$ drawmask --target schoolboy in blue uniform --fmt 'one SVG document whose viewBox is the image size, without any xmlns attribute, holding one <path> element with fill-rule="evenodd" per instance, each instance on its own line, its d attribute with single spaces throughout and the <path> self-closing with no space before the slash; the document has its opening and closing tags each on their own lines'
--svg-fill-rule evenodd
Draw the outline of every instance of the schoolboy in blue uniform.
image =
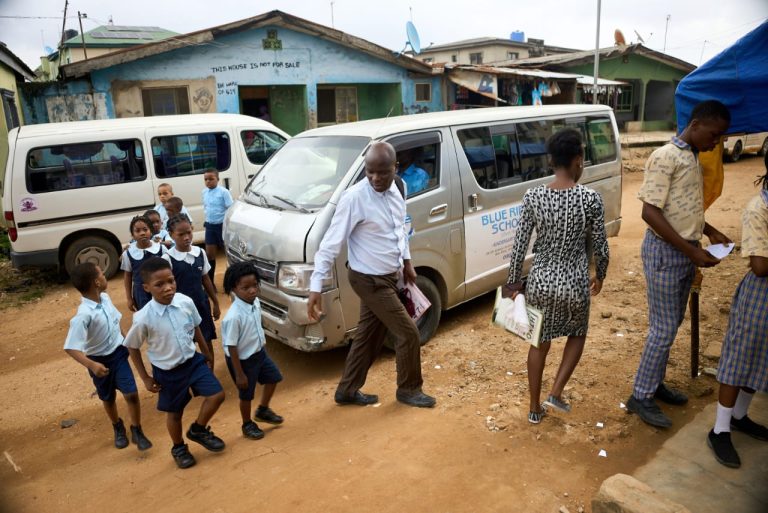
<svg viewBox="0 0 768 513">
<path fill-rule="evenodd" d="M 212 282 L 214 282 L 217 248 L 224 247 L 223 234 L 223 222 L 227 210 L 233 203 L 230 191 L 219 185 L 219 172 L 215 169 L 210 169 L 204 173 L 204 182 L 206 187 L 202 193 L 202 198 L 205 215 L 205 245 L 207 257 L 211 267 L 208 274 Z"/>
<path fill-rule="evenodd" d="M 250 262 L 238 262 L 228 268 L 224 277 L 224 289 L 227 294 L 234 293 L 233 302 L 222 323 L 223 342 L 227 365 L 231 376 L 239 391 L 243 435 L 248 438 L 259 439 L 264 437 L 264 432 L 250 418 L 251 404 L 257 382 L 264 385 L 260 405 L 254 413 L 255 419 L 272 424 L 282 424 L 283 418 L 270 409 L 269 404 L 278 382 L 282 381 L 282 374 L 265 350 L 265 337 L 261 322 L 261 312 L 258 298 L 259 286 L 258 269 Z"/>
<path fill-rule="evenodd" d="M 75 316 L 71 319 L 69 331 L 63 349 L 74 359 L 88 369 L 98 395 L 113 426 L 115 447 L 119 449 L 125 448 L 129 444 L 123 420 L 118 416 L 116 401 L 116 390 L 120 390 L 127 404 L 131 421 L 131 440 L 143 451 L 153 446 L 143 433 L 140 421 L 140 404 L 135 380 L 128 361 L 128 352 L 122 345 L 124 339 L 120 327 L 121 314 L 115 307 L 106 293 L 108 283 L 101 269 L 92 262 L 77 265 L 70 274 L 71 281 L 82 296 L 81 303 Z"/>
<path fill-rule="evenodd" d="M 212 357 L 199 329 L 201 320 L 193 301 L 182 294 L 176 293 L 176 286 L 170 263 L 158 256 L 145 261 L 141 273 L 145 289 L 153 299 L 133 317 L 133 324 L 124 341 L 138 373 L 149 392 L 159 393 L 157 409 L 167 413 L 166 425 L 174 445 L 170 451 L 179 468 L 188 468 L 196 463 L 182 437 L 182 418 L 184 409 L 191 399 L 190 391 L 204 398 L 196 420 L 186 433 L 187 438 L 200 444 L 210 451 L 219 452 L 225 448 L 225 443 L 212 432 L 208 423 L 225 399 L 223 389 L 209 367 Z M 139 349 L 146 340 L 147 354 L 152 366 L 152 377 L 147 372 Z M 196 341 L 202 354 L 195 352 Z"/>
</svg>

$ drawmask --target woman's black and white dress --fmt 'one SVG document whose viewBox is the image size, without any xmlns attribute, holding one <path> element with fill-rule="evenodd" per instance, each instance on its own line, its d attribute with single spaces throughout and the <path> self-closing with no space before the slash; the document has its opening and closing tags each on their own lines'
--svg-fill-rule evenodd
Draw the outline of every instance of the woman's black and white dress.
<svg viewBox="0 0 768 513">
<path fill-rule="evenodd" d="M 521 282 L 523 264 L 533 230 L 536 230 L 537 238 L 533 246 L 534 258 L 527 280 L 525 292 L 526 303 L 543 311 L 542 342 L 565 336 L 586 336 L 588 328 L 590 300 L 588 238 L 595 258 L 596 277 L 601 280 L 605 278 L 609 260 L 609 253 L 604 224 L 604 209 L 601 196 L 595 191 L 581 185 L 577 185 L 568 189 L 553 189 L 543 185 L 528 190 L 524 196 L 520 222 L 515 238 L 511 259 L 508 283 Z"/>
</svg>

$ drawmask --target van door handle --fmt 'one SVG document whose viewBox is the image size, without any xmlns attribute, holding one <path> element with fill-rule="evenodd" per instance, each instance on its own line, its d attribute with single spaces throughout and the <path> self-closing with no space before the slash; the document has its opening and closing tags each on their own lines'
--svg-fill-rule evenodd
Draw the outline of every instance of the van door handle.
<svg viewBox="0 0 768 513">
<path fill-rule="evenodd" d="M 229 190 L 230 188 L 230 179 L 228 178 L 224 178 L 224 184 L 225 188 Z"/>
<path fill-rule="evenodd" d="M 429 213 L 430 217 L 439 215 L 443 214 L 448 211 L 447 210 L 448 206 L 447 204 L 442 204 L 432 208 Z"/>
<path fill-rule="evenodd" d="M 478 194 L 474 193 L 468 196 L 468 210 L 471 212 L 477 211 L 482 209 L 482 207 L 478 205 Z"/>
<path fill-rule="evenodd" d="M 248 174 L 247 177 L 247 179 L 251 179 L 254 175 L 255 174 Z"/>
</svg>

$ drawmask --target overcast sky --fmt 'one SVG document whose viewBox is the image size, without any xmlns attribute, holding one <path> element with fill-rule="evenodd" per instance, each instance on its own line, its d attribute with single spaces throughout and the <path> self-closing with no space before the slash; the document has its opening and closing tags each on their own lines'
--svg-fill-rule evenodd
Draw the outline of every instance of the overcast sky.
<svg viewBox="0 0 768 513">
<path fill-rule="evenodd" d="M 423 47 L 469 38 L 487 36 L 508 38 L 511 31 L 522 30 L 529 37 L 544 39 L 546 44 L 581 49 L 594 48 L 597 0 L 334 0 L 284 0 L 278 1 L 208 0 L 70 0 L 66 27 L 78 29 L 77 10 L 88 14 L 82 26 L 87 31 L 106 23 L 111 15 L 115 24 L 158 26 L 181 33 L 185 33 L 242 19 L 276 9 L 331 27 L 331 3 L 335 28 L 394 50 L 401 50 L 406 42 L 404 23 L 411 18 L 418 30 Z M 613 46 L 615 28 L 622 31 L 628 43 L 637 41 L 636 30 L 651 49 L 663 50 L 666 20 L 670 14 L 666 48 L 668 53 L 696 65 L 714 56 L 768 18 L 768 0 L 602 0 L 600 46 Z M 45 46 L 55 48 L 60 40 L 64 0 L 0 0 L 0 16 L 50 17 L 51 19 L 0 18 L 0 39 L 33 69 L 37 67 Z"/>
</svg>

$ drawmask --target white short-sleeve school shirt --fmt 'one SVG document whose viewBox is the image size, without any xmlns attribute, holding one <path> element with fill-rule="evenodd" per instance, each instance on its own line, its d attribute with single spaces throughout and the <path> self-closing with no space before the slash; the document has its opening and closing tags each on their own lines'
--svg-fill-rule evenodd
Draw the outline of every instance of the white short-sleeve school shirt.
<svg viewBox="0 0 768 513">
<path fill-rule="evenodd" d="M 81 351 L 88 356 L 105 356 L 111 354 L 122 344 L 124 340 L 120 327 L 121 314 L 116 308 L 107 294 L 102 292 L 98 303 L 83 296 L 76 314 L 71 320 L 69 330 L 64 345 L 64 349 Z"/>
<path fill-rule="evenodd" d="M 239 359 L 244 360 L 261 350 L 265 344 L 265 336 L 261 321 L 261 312 L 259 299 L 255 299 L 253 304 L 249 304 L 236 296 L 222 323 L 222 338 L 223 348 L 226 356 L 230 356 L 229 347 L 236 345 Z"/>
<path fill-rule="evenodd" d="M 206 254 L 199 246 L 191 246 L 190 251 L 186 252 L 179 251 L 175 246 L 166 251 L 166 253 L 161 257 L 171 263 L 171 258 L 177 261 L 184 262 L 190 265 L 194 264 L 197 257 L 202 253 L 203 257 L 203 268 L 202 270 L 203 274 L 207 274 L 211 267 Z"/>
<path fill-rule="evenodd" d="M 180 293 L 176 293 L 169 305 L 162 305 L 153 299 L 133 316 L 133 323 L 124 341 L 126 347 L 134 349 L 140 349 L 143 343 L 147 342 L 147 355 L 152 365 L 164 370 L 171 370 L 195 355 L 194 330 L 200 324 L 201 318 L 192 300 L 188 297 Z"/>
<path fill-rule="evenodd" d="M 155 255 L 155 256 L 162 257 L 167 250 L 164 245 L 154 241 L 151 242 L 151 247 L 143 249 L 137 247 L 135 241 L 130 243 L 128 247 L 121 256 L 121 260 L 120 269 L 127 272 L 132 272 L 132 266 L 131 261 L 128 255 L 137 260 L 142 259 L 145 251 Z"/>
</svg>

